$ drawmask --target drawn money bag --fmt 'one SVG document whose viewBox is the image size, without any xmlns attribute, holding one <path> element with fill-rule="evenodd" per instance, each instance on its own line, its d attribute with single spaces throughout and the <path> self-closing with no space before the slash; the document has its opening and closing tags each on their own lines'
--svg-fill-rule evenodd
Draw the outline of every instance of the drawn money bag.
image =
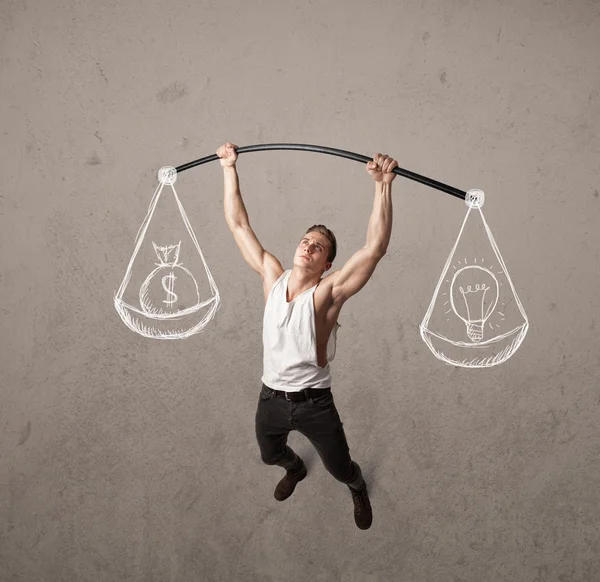
<svg viewBox="0 0 600 582">
<path fill-rule="evenodd" d="M 154 248 L 160 262 L 140 287 L 139 298 L 142 309 L 146 314 L 160 316 L 177 314 L 181 317 L 185 313 L 178 307 L 183 299 L 186 304 L 198 305 L 200 301 L 198 286 L 194 277 L 189 270 L 178 263 L 181 241 L 176 245 L 158 246 L 153 242 Z M 186 302 L 181 295 L 191 295 Z"/>
<path fill-rule="evenodd" d="M 436 357 L 448 364 L 464 367 L 489 367 L 502 363 L 514 354 L 522 342 L 528 330 L 528 321 L 494 239 L 481 210 L 484 200 L 484 193 L 479 190 L 469 190 L 465 199 L 468 209 L 456 242 L 445 265 L 426 314 L 420 326 L 421 337 Z"/>
<path fill-rule="evenodd" d="M 159 185 L 151 201 L 148 212 L 136 236 L 134 251 L 120 287 L 114 298 L 115 308 L 128 328 L 145 337 L 160 339 L 183 339 L 200 332 L 214 316 L 220 304 L 220 296 L 194 232 L 174 187 L 176 176 L 176 168 L 164 167 L 159 172 Z M 161 196 L 166 185 L 173 196 Z M 207 277 L 198 278 L 203 269 Z M 178 239 L 178 244 L 169 244 Z"/>
</svg>

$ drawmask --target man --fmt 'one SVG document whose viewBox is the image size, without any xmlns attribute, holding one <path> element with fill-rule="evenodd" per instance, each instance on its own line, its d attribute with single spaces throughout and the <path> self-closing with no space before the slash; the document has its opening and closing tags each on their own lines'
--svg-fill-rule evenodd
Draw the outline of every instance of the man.
<svg viewBox="0 0 600 582">
<path fill-rule="evenodd" d="M 238 146 L 228 142 L 217 149 L 224 175 L 224 210 L 227 223 L 246 262 L 261 276 L 265 301 L 263 325 L 263 375 L 255 422 L 257 438 L 263 463 L 284 467 L 286 474 L 276 487 L 274 497 L 281 501 L 287 499 L 308 473 L 304 463 L 287 444 L 288 432 L 297 430 L 307 437 L 315 447 L 328 471 L 339 481 L 348 485 L 353 498 L 355 522 L 360 529 L 368 529 L 372 522 L 372 512 L 366 485 L 360 467 L 351 459 L 345 434 L 331 391 L 331 377 L 329 363 L 334 357 L 338 315 L 344 303 L 367 283 L 388 247 L 392 225 L 391 183 L 396 176 L 392 171 L 398 163 L 387 155 L 377 154 L 365 167 L 375 181 L 375 198 L 364 247 L 357 251 L 341 269 L 323 277 L 331 267 L 336 254 L 336 240 L 334 234 L 321 224 L 309 228 L 296 249 L 291 270 L 284 270 L 278 259 L 263 248 L 251 227 L 241 194 L 236 166 Z"/>
</svg>

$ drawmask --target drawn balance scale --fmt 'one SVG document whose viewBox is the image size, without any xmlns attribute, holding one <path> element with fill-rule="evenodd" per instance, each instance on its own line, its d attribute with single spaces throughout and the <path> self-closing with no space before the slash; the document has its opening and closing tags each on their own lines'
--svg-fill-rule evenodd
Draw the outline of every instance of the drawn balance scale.
<svg viewBox="0 0 600 582">
<path fill-rule="evenodd" d="M 434 355 L 448 365 L 471 368 L 491 367 L 506 361 L 520 346 L 527 332 L 529 323 L 483 213 L 484 193 L 480 190 L 464 191 L 398 167 L 392 171 L 397 174 L 464 200 L 468 209 L 456 242 L 449 255 L 420 328 L 421 337 Z M 137 234 L 131 259 L 120 287 L 114 298 L 115 307 L 125 324 L 133 331 L 145 337 L 157 339 L 183 339 L 201 332 L 216 314 L 220 304 L 220 296 L 192 227 L 174 187 L 179 172 L 220 159 L 214 154 L 175 168 L 167 166 L 158 170 L 159 185 L 151 201 L 148 212 Z M 150 244 L 144 240 L 164 189 L 172 194 L 177 214 L 184 228 L 180 240 L 170 232 L 155 235 L 164 239 L 157 243 L 153 233 Z M 319 146 L 299 144 L 262 144 L 237 148 L 237 154 L 268 150 L 301 150 L 327 154 L 367 163 L 371 158 L 343 150 Z M 140 258 L 141 249 L 146 249 L 140 269 L 133 269 Z M 134 271 L 141 271 L 139 286 L 133 280 Z"/>
<path fill-rule="evenodd" d="M 448 364 L 464 367 L 478 368 L 494 366 L 505 361 L 518 349 L 528 331 L 528 321 L 494 239 L 481 210 L 484 202 L 484 193 L 479 190 L 468 190 L 464 200 L 469 208 L 454 246 L 444 267 L 426 314 L 420 326 L 420 335 L 435 356 Z"/>
<path fill-rule="evenodd" d="M 220 295 L 188 218 L 176 192 L 174 186 L 177 176 L 175 168 L 165 167 L 159 170 L 159 186 L 153 197 L 147 214 L 138 232 L 135 242 L 133 254 L 120 287 L 114 298 L 115 307 L 125 324 L 133 331 L 145 337 L 157 339 L 183 339 L 200 332 L 212 319 L 220 304 Z M 208 298 L 202 302 L 197 280 L 180 258 L 182 249 L 187 248 L 181 240 L 175 244 L 159 245 L 151 241 L 154 252 L 154 260 L 158 259 L 158 263 L 142 265 L 138 271 L 147 273 L 150 266 L 156 267 L 148 274 L 140 285 L 137 295 L 139 307 L 127 302 L 124 297 L 128 290 L 136 263 L 165 186 L 170 189 L 176 203 L 176 208 L 188 235 L 187 254 L 188 260 L 196 259 L 204 269 L 210 293 Z"/>
</svg>

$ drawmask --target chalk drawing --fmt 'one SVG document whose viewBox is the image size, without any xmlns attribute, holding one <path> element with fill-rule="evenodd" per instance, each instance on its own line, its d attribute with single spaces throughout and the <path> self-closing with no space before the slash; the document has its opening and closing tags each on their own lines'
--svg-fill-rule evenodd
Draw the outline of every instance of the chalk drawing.
<svg viewBox="0 0 600 582">
<path fill-rule="evenodd" d="M 202 331 L 214 316 L 220 304 L 220 295 L 188 218 L 174 187 L 177 176 L 175 168 L 167 166 L 160 169 L 158 174 L 159 184 L 150 204 L 148 212 L 136 236 L 133 253 L 121 285 L 114 298 L 115 307 L 125 324 L 133 331 L 145 337 L 157 339 L 184 339 Z M 159 245 L 152 241 L 153 248 L 158 261 L 140 286 L 138 295 L 139 307 L 126 303 L 123 298 L 131 278 L 133 265 L 140 250 L 160 197 L 166 185 L 170 188 L 177 204 L 179 212 L 189 236 L 189 253 L 196 252 L 201 259 L 211 291 L 211 297 L 202 302 L 196 278 L 180 258 L 184 246 L 181 240 L 174 244 Z"/>
<path fill-rule="evenodd" d="M 445 265 L 426 314 L 420 326 L 421 337 L 436 357 L 450 365 L 473 368 L 491 367 L 500 364 L 512 356 L 521 344 L 527 332 L 529 323 L 494 239 L 481 210 L 484 202 L 484 193 L 480 190 L 469 190 L 465 199 L 468 209 L 457 239 Z"/>
</svg>

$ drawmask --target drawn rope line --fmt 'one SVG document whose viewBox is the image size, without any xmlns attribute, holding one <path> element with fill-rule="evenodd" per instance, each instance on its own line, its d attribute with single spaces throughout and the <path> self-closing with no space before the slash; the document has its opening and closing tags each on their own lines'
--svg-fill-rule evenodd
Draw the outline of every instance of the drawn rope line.
<svg viewBox="0 0 600 582">
<path fill-rule="evenodd" d="M 238 154 L 260 151 L 273 150 L 300 150 L 326 154 L 345 158 L 364 163 L 372 162 L 372 158 L 349 151 L 317 145 L 278 143 L 273 144 L 259 144 L 235 148 Z M 467 192 L 461 190 L 454 187 L 399 167 L 395 167 L 392 172 L 396 174 L 465 200 Z M 203 164 L 220 159 L 218 155 L 213 154 L 182 165 L 175 168 L 178 173 Z"/>
</svg>

